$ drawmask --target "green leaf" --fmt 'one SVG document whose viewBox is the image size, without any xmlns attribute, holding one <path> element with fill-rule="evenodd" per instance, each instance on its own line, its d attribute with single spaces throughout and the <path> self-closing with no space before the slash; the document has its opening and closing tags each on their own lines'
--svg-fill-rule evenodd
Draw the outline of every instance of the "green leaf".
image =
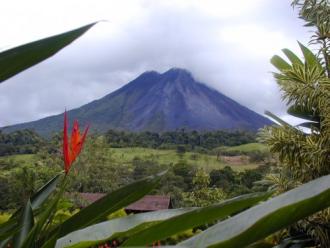
<svg viewBox="0 0 330 248">
<path fill-rule="evenodd" d="M 50 57 L 82 35 L 96 23 L 93 23 L 77 29 L 64 33 L 43 39 L 36 41 L 10 49 L 0 53 L 0 83 L 21 72 L 30 67 Z"/>
<path fill-rule="evenodd" d="M 60 225 L 58 235 L 58 237 L 62 237 L 67 234 L 74 231 L 85 227 L 94 224 L 103 219 L 108 215 L 138 200 L 151 191 L 158 183 L 163 173 L 153 176 L 147 178 L 128 185 L 108 194 L 102 198 L 90 205 L 83 209 Z"/>
<path fill-rule="evenodd" d="M 305 63 L 306 63 L 311 66 L 312 66 L 316 65 L 320 70 L 323 70 L 322 66 L 320 62 L 316 56 L 315 57 L 314 53 L 309 50 L 309 49 L 299 42 L 298 43 L 303 54 L 305 59 Z"/>
<path fill-rule="evenodd" d="M 155 225 L 132 236 L 121 246 L 142 246 L 153 242 L 158 240 L 162 240 L 166 238 L 189 229 L 213 222 L 214 221 L 225 218 L 252 206 L 263 200 L 267 199 L 272 193 L 257 193 L 245 195 L 228 200 L 221 203 L 206 207 L 197 209 L 181 215 L 172 218 Z"/>
<path fill-rule="evenodd" d="M 48 225 L 47 224 L 47 221 L 51 220 L 57 208 L 57 204 L 59 200 L 62 196 L 68 182 L 68 178 L 69 177 L 65 176 L 62 181 L 60 189 L 51 201 L 45 207 L 38 218 L 37 222 L 29 233 L 27 237 L 24 241 L 21 247 L 22 248 L 27 248 L 34 247 L 35 243 L 40 235 L 47 235 L 45 232 L 44 226 Z"/>
<path fill-rule="evenodd" d="M 303 65 L 303 63 L 299 58 L 299 57 L 294 54 L 291 50 L 287 49 L 282 49 L 283 52 L 291 62 L 292 64 L 296 64 Z"/>
<path fill-rule="evenodd" d="M 31 202 L 31 206 L 32 210 L 35 210 L 42 205 L 45 201 L 56 188 L 57 185 L 61 174 L 59 174 L 54 177 L 35 193 L 32 198 Z M 21 215 L 21 213 L 22 209 L 20 209 L 14 213 L 10 220 L 0 225 L 0 235 L 1 239 L 14 235 L 21 227 L 18 223 L 18 220 Z"/>
<path fill-rule="evenodd" d="M 51 179 L 44 185 L 39 189 L 37 191 L 31 198 L 31 207 L 33 211 L 37 210 L 48 198 L 54 190 L 55 190 L 58 183 L 61 175 L 63 174 L 61 173 L 59 173 Z M 20 214 L 21 209 L 18 209 L 11 217 L 11 219 L 16 219 Z M 1 230 L 1 226 L 0 228 Z"/>
<path fill-rule="evenodd" d="M 273 233 L 292 224 L 301 219 L 330 206 L 330 176 L 325 176 L 312 181 L 258 205 L 215 225 L 203 232 L 178 244 L 187 247 L 220 247 L 218 248 L 244 247 L 264 238 Z"/>
<path fill-rule="evenodd" d="M 21 226 L 20 226 L 15 223 L 13 224 L 15 225 L 9 225 L 5 227 L 7 227 L 6 230 L 2 230 L 2 232 L 0 234 L 0 239 L 1 241 L 4 240 L 8 239 L 9 241 L 21 228 Z M 3 243 L 0 243 L 0 245 L 1 244 Z M 1 245 L 0 246 L 1 248 Z"/>
<path fill-rule="evenodd" d="M 18 227 L 17 223 L 17 219 L 10 219 L 6 222 L 1 224 L 0 227 L 0 238 L 1 240 L 5 238 L 10 236 L 11 235 L 10 233 L 14 234 L 20 227 Z"/>
<path fill-rule="evenodd" d="M 288 70 L 292 68 L 290 64 L 288 63 L 283 59 L 280 56 L 276 55 L 271 58 L 271 62 L 273 65 L 274 66 L 280 71 Z"/>
<path fill-rule="evenodd" d="M 1 238 L 0 244 L 0 248 L 7 248 L 8 242 L 10 242 L 10 238 L 4 239 Z"/>
<path fill-rule="evenodd" d="M 140 229 L 146 226 L 155 226 L 151 223 L 155 223 L 193 210 L 193 208 L 188 208 L 186 209 L 179 209 L 163 210 L 146 213 L 130 215 L 126 217 L 120 218 L 115 219 L 90 226 L 80 230 L 71 233 L 58 240 L 56 244 L 55 248 L 66 247 L 75 248 L 90 247 L 111 239 L 117 238 L 119 236 L 129 236 L 132 232 Z"/>
<path fill-rule="evenodd" d="M 18 248 L 21 247 L 22 244 L 25 239 L 28 235 L 34 224 L 34 218 L 31 203 L 29 199 L 26 204 L 20 220 L 20 224 L 22 227 L 18 233 L 14 236 L 14 248 Z"/>
<path fill-rule="evenodd" d="M 31 207 L 34 211 L 35 210 L 41 206 L 54 190 L 55 190 L 58 183 L 61 175 L 63 174 L 61 173 L 59 174 L 58 174 L 50 180 L 44 185 L 32 196 L 31 201 Z"/>
</svg>

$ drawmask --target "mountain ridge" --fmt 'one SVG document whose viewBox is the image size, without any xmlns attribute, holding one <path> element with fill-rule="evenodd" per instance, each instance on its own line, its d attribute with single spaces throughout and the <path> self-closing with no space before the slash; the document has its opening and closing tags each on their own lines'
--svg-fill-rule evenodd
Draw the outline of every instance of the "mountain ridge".
<svg viewBox="0 0 330 248">
<path fill-rule="evenodd" d="M 192 74 L 188 70 L 177 68 L 173 68 L 163 73 L 153 71 L 147 71 L 117 90 L 99 99 L 95 100 L 80 107 L 68 111 L 68 116 L 72 119 L 77 119 L 83 125 L 90 123 L 95 131 L 104 132 L 110 129 L 115 129 L 133 131 L 155 131 L 159 132 L 184 128 L 194 130 L 204 131 L 222 129 L 237 129 L 256 130 L 261 127 L 271 124 L 271 121 L 240 104 L 219 92 L 195 80 Z M 33 129 L 41 135 L 47 136 L 52 132 L 61 131 L 63 123 L 62 114 L 51 116 L 38 120 L 6 127 L 2 128 L 4 132 L 9 132 L 26 128 Z"/>
</svg>

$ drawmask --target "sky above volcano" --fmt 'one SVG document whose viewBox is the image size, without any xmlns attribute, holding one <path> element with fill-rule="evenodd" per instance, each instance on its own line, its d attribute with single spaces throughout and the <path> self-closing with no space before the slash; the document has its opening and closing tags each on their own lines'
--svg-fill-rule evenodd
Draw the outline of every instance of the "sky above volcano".
<svg viewBox="0 0 330 248">
<path fill-rule="evenodd" d="M 0 25 L 1 34 L 0 49 L 4 50 L 28 42 L 67 31 L 95 21 L 102 20 L 83 36 L 51 58 L 0 84 L 0 126 L 4 126 L 34 120 L 75 108 L 106 95 L 132 80 L 145 71 L 155 70 L 161 73 L 173 67 L 188 69 L 196 79 L 216 89 L 240 103 L 261 114 L 267 109 L 285 118 L 285 105 L 281 100 L 281 95 L 271 72 L 275 70 L 269 62 L 272 55 L 281 54 L 281 48 L 288 48 L 299 54 L 297 40 L 307 45 L 310 34 L 297 15 L 297 11 L 293 10 L 289 0 L 237 0 L 233 1 L 223 0 L 124 0 L 120 1 L 104 0 L 67 1 L 63 0 L 52 1 L 38 0 L 22 1 L 12 0 L 1 4 Z"/>
</svg>

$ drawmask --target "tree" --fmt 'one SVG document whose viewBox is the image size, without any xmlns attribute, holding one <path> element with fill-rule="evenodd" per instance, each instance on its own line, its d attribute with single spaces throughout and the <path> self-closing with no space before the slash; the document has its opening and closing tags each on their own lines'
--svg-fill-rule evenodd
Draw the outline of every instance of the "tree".
<svg viewBox="0 0 330 248">
<path fill-rule="evenodd" d="M 301 61 L 294 53 L 287 49 L 283 49 L 283 51 L 291 63 L 287 62 L 279 56 L 274 56 L 271 61 L 274 66 L 280 71 L 274 75 L 288 106 L 287 114 L 307 120 L 296 127 L 290 125 L 279 118 L 268 112 L 280 125 L 270 127 L 263 130 L 260 138 L 270 146 L 272 152 L 278 153 L 281 163 L 292 171 L 296 179 L 303 182 L 311 180 L 330 173 L 330 167 L 328 166 L 330 162 L 330 98 L 329 37 L 325 34 L 330 34 L 330 14 L 325 21 L 324 13 L 329 13 L 329 1 L 323 1 L 307 0 L 305 1 L 295 1 L 294 5 L 300 7 L 300 17 L 306 20 L 309 25 L 313 25 L 317 30 L 313 36 L 311 43 L 322 43 L 318 50 L 318 55 L 314 55 L 308 48 L 299 43 L 305 61 Z M 303 127 L 308 130 L 305 131 L 299 127 Z"/>
<path fill-rule="evenodd" d="M 206 206 L 219 202 L 225 199 L 226 195 L 222 189 L 218 188 L 213 188 L 209 187 L 210 183 L 210 177 L 203 169 L 199 169 L 196 173 L 193 179 L 193 190 L 190 192 L 184 193 L 184 200 L 186 203 L 186 205 L 203 207 Z"/>
<path fill-rule="evenodd" d="M 185 146 L 181 145 L 178 145 L 176 148 L 176 152 L 178 156 L 182 159 L 184 154 L 185 154 L 186 150 Z"/>
<path fill-rule="evenodd" d="M 222 169 L 215 169 L 210 172 L 210 178 L 212 187 L 213 186 L 219 187 L 223 189 L 227 192 L 230 191 L 233 186 L 236 182 L 235 176 L 235 172 L 231 167 L 227 166 L 226 166 Z"/>
<path fill-rule="evenodd" d="M 187 188 L 187 189 L 191 189 L 193 186 L 193 177 L 195 174 L 197 170 L 196 166 L 191 164 L 188 164 L 187 161 L 183 160 L 181 160 L 173 166 L 173 171 L 176 176 L 178 176 L 182 177 Z"/>
</svg>

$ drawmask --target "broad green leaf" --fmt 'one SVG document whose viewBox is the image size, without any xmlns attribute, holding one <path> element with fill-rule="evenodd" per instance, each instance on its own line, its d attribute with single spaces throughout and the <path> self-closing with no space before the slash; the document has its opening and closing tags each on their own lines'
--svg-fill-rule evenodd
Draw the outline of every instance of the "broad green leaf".
<svg viewBox="0 0 330 248">
<path fill-rule="evenodd" d="M 150 244 L 155 241 L 164 239 L 171 236 L 189 229 L 213 222 L 214 221 L 225 218 L 252 206 L 263 200 L 267 199 L 272 193 L 257 193 L 245 195 L 228 200 L 221 203 L 206 207 L 197 209 L 178 216 L 172 218 L 155 225 L 136 234 L 130 237 L 122 246 L 142 246 L 148 244 Z"/>
<path fill-rule="evenodd" d="M 61 174 L 59 174 L 54 177 L 35 193 L 32 198 L 31 202 L 31 206 L 32 210 L 35 210 L 42 205 L 45 201 L 55 189 L 58 182 Z M 16 233 L 20 228 L 21 227 L 18 223 L 18 219 L 21 214 L 22 209 L 20 209 L 14 213 L 10 220 L 7 221 L 7 222 L 0 225 L 0 236 L 2 239 L 6 237 L 9 237 Z"/>
<path fill-rule="evenodd" d="M 32 196 L 31 201 L 31 208 L 34 210 L 41 206 L 54 190 L 55 190 L 58 183 L 61 175 L 63 173 L 59 174 L 58 174 L 49 181 L 43 186 Z"/>
<path fill-rule="evenodd" d="M 305 59 L 305 63 L 306 63 L 311 66 L 312 66 L 316 65 L 320 70 L 323 70 L 322 66 L 320 62 L 316 56 L 315 57 L 314 53 L 309 50 L 309 49 L 299 42 L 298 43 L 303 54 Z"/>
<path fill-rule="evenodd" d="M 36 41 L 23 45 L 10 49 L 0 53 L 0 83 L 7 79 L 44 60 L 50 57 L 55 54 L 60 50 L 71 43 L 82 35 L 94 25 L 95 23 L 90 24 L 74 30 L 50 37 Z"/>
<path fill-rule="evenodd" d="M 280 71 L 288 70 L 292 68 L 290 64 L 288 63 L 283 59 L 280 56 L 276 55 L 271 58 L 271 62 L 273 65 L 274 66 Z"/>
<path fill-rule="evenodd" d="M 30 200 L 28 200 L 23 211 L 22 210 L 22 215 L 20 220 L 20 224 L 22 227 L 19 231 L 14 237 L 14 248 L 20 248 L 25 239 L 32 228 L 34 224 L 34 218 Z"/>
<path fill-rule="evenodd" d="M 211 227 L 205 231 L 185 241 L 178 244 L 185 247 L 217 247 L 221 248 L 244 247 L 264 238 L 273 233 L 292 224 L 301 219 L 330 206 L 330 176 L 325 176 L 303 185 L 271 199 L 217 224 Z"/>
<path fill-rule="evenodd" d="M 43 227 L 47 225 L 47 221 L 51 220 L 57 208 L 57 205 L 65 190 L 66 186 L 68 182 L 68 178 L 69 177 L 65 176 L 61 184 L 60 190 L 57 193 L 51 201 L 46 205 L 44 209 L 41 213 L 38 218 L 38 220 L 29 233 L 27 237 L 24 241 L 21 247 L 22 248 L 28 248 L 33 247 L 35 246 L 35 242 L 37 239 L 41 234 L 45 235 Z M 40 231 L 43 230 L 43 233 Z"/>
<path fill-rule="evenodd" d="M 291 62 L 292 64 L 296 64 L 303 65 L 303 63 L 299 58 L 299 57 L 294 54 L 291 50 L 287 49 L 282 49 L 283 52 Z"/>
<path fill-rule="evenodd" d="M 119 236 L 128 236 L 132 230 L 132 229 L 136 230 L 142 226 L 149 226 L 153 223 L 167 219 L 193 210 L 193 208 L 189 208 L 185 209 L 179 209 L 163 210 L 146 213 L 130 215 L 126 217 L 120 218 L 115 219 L 97 224 L 93 225 L 77 231 L 71 233 L 58 240 L 56 244 L 55 248 L 68 247 L 73 248 L 77 248 L 90 247 L 111 239 L 116 238 Z"/>
<path fill-rule="evenodd" d="M 102 198 L 90 205 L 83 209 L 60 225 L 58 232 L 56 233 L 57 237 L 62 237 L 67 234 L 77 230 L 88 226 L 94 224 L 103 219 L 108 215 L 138 200 L 152 190 L 158 183 L 161 176 L 165 173 L 162 173 L 155 176 L 152 176 L 142 180 L 133 183 L 128 185 L 108 194 Z"/>
</svg>

